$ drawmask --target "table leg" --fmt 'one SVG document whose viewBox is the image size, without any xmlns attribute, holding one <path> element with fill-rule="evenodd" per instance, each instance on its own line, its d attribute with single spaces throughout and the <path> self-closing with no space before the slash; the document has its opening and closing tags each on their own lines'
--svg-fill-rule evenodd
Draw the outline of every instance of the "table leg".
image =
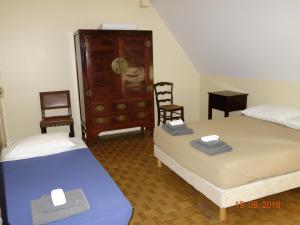
<svg viewBox="0 0 300 225">
<path fill-rule="evenodd" d="M 229 117 L 229 111 L 225 111 L 224 115 L 226 116 L 224 117 Z"/>
<path fill-rule="evenodd" d="M 208 110 L 208 119 L 211 120 L 212 118 L 212 107 L 209 107 Z"/>
<path fill-rule="evenodd" d="M 166 116 L 166 111 L 164 111 L 163 114 L 163 124 L 167 123 L 166 122 L 166 120 L 167 114 Z"/>
</svg>

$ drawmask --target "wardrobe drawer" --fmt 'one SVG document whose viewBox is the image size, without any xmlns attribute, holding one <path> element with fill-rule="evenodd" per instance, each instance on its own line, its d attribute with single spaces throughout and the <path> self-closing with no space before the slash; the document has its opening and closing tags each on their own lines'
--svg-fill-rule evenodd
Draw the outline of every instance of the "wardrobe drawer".
<svg viewBox="0 0 300 225">
<path fill-rule="evenodd" d="M 93 124 L 96 125 L 106 125 L 111 123 L 111 118 L 108 116 L 95 116 L 93 119 Z"/>
<path fill-rule="evenodd" d="M 112 116 L 112 119 L 114 123 L 126 123 L 130 121 L 131 119 L 129 114 L 119 114 L 121 115 L 116 115 Z"/>
<path fill-rule="evenodd" d="M 120 102 L 116 103 L 112 103 L 112 110 L 115 112 L 125 111 L 129 109 L 129 104 L 125 102 Z"/>
<path fill-rule="evenodd" d="M 132 114 L 132 119 L 136 121 L 137 120 L 144 120 L 148 118 L 148 114 L 150 113 L 146 112 L 140 111 L 142 112 L 136 112 Z"/>
<path fill-rule="evenodd" d="M 107 114 L 111 111 L 110 110 L 109 104 L 105 103 L 98 103 L 91 105 L 91 110 L 93 115 L 100 115 Z"/>
<path fill-rule="evenodd" d="M 146 108 L 150 106 L 151 105 L 149 101 L 147 100 L 140 100 L 136 102 L 135 103 L 135 108 L 140 109 Z"/>
</svg>

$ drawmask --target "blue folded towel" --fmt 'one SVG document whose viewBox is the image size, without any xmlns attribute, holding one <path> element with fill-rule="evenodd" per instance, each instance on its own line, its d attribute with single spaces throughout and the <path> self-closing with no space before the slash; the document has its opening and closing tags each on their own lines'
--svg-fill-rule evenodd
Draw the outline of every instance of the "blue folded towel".
<svg viewBox="0 0 300 225">
<path fill-rule="evenodd" d="M 90 209 L 90 206 L 83 191 L 81 189 L 77 189 L 65 193 L 67 203 L 63 205 L 59 206 L 54 206 L 51 199 L 51 196 L 47 195 L 48 196 L 43 196 L 39 199 L 31 201 L 32 219 L 34 225 L 40 225 L 59 220 L 84 212 Z"/>
<path fill-rule="evenodd" d="M 182 135 L 193 134 L 193 130 L 185 125 L 183 126 L 185 127 L 181 127 L 177 129 L 173 129 L 169 128 L 170 127 L 166 124 L 163 124 L 162 127 L 165 131 L 174 136 Z"/>
<path fill-rule="evenodd" d="M 224 141 L 219 140 L 217 141 L 204 142 L 200 139 L 196 139 L 198 140 L 194 140 L 189 144 L 195 148 L 209 155 L 214 155 L 227 152 L 232 151 L 232 147 L 224 142 Z"/>
</svg>

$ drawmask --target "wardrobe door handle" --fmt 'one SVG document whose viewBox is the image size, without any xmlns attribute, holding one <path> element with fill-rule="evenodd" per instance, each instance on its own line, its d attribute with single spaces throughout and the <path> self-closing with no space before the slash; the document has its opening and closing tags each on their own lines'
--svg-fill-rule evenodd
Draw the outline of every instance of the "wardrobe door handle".
<svg viewBox="0 0 300 225">
<path fill-rule="evenodd" d="M 124 74 L 126 73 L 128 68 L 128 64 L 126 60 L 127 59 L 125 59 L 121 57 L 118 57 L 114 59 L 111 64 L 112 69 L 114 73 L 119 74 Z"/>
<path fill-rule="evenodd" d="M 93 94 L 92 90 L 88 89 L 85 94 L 87 95 L 85 96 L 91 97 Z"/>
<path fill-rule="evenodd" d="M 151 47 L 151 42 L 152 41 L 149 40 L 145 41 L 144 45 L 146 45 L 144 46 L 148 48 Z"/>
</svg>

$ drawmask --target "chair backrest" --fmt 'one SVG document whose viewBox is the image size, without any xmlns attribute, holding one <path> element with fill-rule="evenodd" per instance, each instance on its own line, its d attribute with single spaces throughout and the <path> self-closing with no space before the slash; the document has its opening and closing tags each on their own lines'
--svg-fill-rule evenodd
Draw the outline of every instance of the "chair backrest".
<svg viewBox="0 0 300 225">
<path fill-rule="evenodd" d="M 63 91 L 44 92 L 40 92 L 40 101 L 42 116 L 43 118 L 46 117 L 45 112 L 45 110 L 59 109 L 66 108 L 68 109 L 68 115 L 72 115 L 71 108 L 70 95 L 69 90 L 65 90 Z"/>
<path fill-rule="evenodd" d="M 156 100 L 157 107 L 168 104 L 173 104 L 173 83 L 169 82 L 158 82 L 154 84 L 154 88 L 155 92 Z"/>
</svg>

